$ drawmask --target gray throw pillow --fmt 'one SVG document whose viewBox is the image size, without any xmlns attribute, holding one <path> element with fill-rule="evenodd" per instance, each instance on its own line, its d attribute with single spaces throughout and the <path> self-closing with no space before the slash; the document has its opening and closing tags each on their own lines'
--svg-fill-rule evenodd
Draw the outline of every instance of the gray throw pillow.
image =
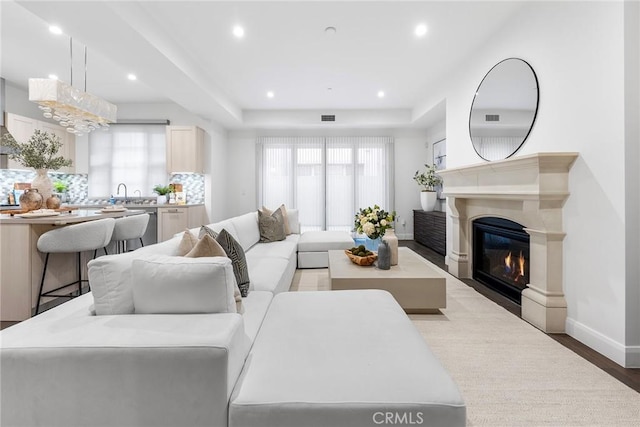
<svg viewBox="0 0 640 427">
<path fill-rule="evenodd" d="M 227 257 L 231 259 L 233 270 L 236 280 L 239 289 L 242 297 L 247 297 L 249 292 L 250 282 L 247 263 L 244 251 L 239 242 L 229 233 L 224 229 L 222 229 L 215 239 L 220 245 L 226 253 Z"/>
<path fill-rule="evenodd" d="M 286 237 L 286 233 L 284 223 L 284 217 L 280 208 L 279 208 L 270 215 L 268 215 L 259 210 L 258 212 L 259 220 L 260 242 L 272 242 L 284 240 Z"/>
<path fill-rule="evenodd" d="M 210 228 L 204 225 L 202 225 L 199 232 L 198 239 L 201 239 L 205 234 L 209 234 L 213 239 L 216 239 L 218 235 L 219 234 Z"/>
</svg>

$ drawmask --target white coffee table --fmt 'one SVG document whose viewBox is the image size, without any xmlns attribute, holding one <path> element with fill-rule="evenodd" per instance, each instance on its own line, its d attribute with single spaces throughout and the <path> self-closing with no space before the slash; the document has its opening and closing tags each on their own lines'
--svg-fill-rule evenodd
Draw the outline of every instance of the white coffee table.
<svg viewBox="0 0 640 427">
<path fill-rule="evenodd" d="M 390 270 L 381 270 L 374 266 L 359 266 L 351 262 L 343 250 L 329 250 L 329 274 L 331 290 L 376 289 L 381 289 L 390 292 L 401 306 L 408 313 L 433 313 L 442 308 L 446 308 L 446 280 L 443 274 L 436 270 L 419 255 L 405 247 L 399 247 L 399 265 L 392 266 Z"/>
</svg>

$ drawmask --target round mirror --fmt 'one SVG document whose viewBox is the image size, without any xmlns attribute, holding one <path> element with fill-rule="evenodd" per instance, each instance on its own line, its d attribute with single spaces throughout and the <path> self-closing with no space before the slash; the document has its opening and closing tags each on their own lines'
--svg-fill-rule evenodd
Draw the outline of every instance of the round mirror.
<svg viewBox="0 0 640 427">
<path fill-rule="evenodd" d="M 498 63 L 488 72 L 481 82 L 477 90 L 470 110 L 469 125 L 470 135 L 474 149 L 480 157 L 488 161 L 505 159 L 513 155 L 522 145 L 528 136 L 536 118 L 539 96 L 539 90 L 537 78 L 534 71 L 530 65 L 522 59 L 514 58 L 509 58 Z"/>
</svg>

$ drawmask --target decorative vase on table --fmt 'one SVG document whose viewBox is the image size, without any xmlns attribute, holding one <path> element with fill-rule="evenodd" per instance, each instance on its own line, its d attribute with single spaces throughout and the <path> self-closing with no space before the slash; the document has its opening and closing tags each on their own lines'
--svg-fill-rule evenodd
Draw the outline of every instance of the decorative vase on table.
<svg viewBox="0 0 640 427">
<path fill-rule="evenodd" d="M 423 211 L 434 211 L 437 199 L 437 193 L 434 191 L 422 191 L 420 194 L 421 208 L 422 206 Z"/>
<path fill-rule="evenodd" d="M 378 248 L 378 252 L 377 267 L 382 270 L 389 270 L 391 263 L 391 253 L 389 245 L 386 240 L 382 240 Z"/>
<path fill-rule="evenodd" d="M 43 204 L 43 199 L 36 188 L 29 188 L 24 190 L 24 192 L 19 198 L 19 202 L 20 206 L 23 211 L 29 211 L 36 210 L 41 208 Z"/>
<path fill-rule="evenodd" d="M 375 239 L 372 239 L 366 236 L 364 245 L 367 250 L 372 251 L 378 251 L 378 247 L 381 241 L 381 238 L 379 237 Z"/>
<path fill-rule="evenodd" d="M 53 184 L 48 174 L 48 169 L 36 169 L 36 177 L 32 180 L 31 187 L 37 189 L 45 202 L 52 194 L 53 192 Z"/>
<path fill-rule="evenodd" d="M 390 265 L 393 266 L 398 264 L 398 239 L 395 234 L 394 229 L 390 228 L 391 229 L 387 229 L 382 239 L 382 240 L 387 242 L 389 246 L 390 250 Z"/>
</svg>

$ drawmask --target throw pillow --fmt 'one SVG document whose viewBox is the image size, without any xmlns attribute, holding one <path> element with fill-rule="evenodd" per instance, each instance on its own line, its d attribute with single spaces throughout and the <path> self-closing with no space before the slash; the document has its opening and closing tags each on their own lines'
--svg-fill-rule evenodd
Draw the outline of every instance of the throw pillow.
<svg viewBox="0 0 640 427">
<path fill-rule="evenodd" d="M 177 256 L 184 256 L 192 250 L 196 245 L 198 241 L 197 237 L 187 229 L 186 229 L 179 244 L 177 252 Z"/>
<path fill-rule="evenodd" d="M 262 211 L 258 211 L 258 217 L 260 237 L 260 242 L 272 242 L 284 240 L 286 237 L 284 224 L 284 220 L 281 209 L 279 208 L 270 215 L 266 215 Z"/>
<path fill-rule="evenodd" d="M 288 235 L 292 234 L 292 231 L 290 226 L 287 212 L 286 208 L 284 204 L 283 204 L 278 208 L 281 210 L 284 221 L 285 234 Z M 262 206 L 262 213 L 268 216 L 272 215 L 274 211 L 272 211 L 264 206 Z"/>
<path fill-rule="evenodd" d="M 236 286 L 231 261 L 225 257 L 192 258 L 168 256 L 152 256 L 134 260 L 132 264 L 133 294 L 133 302 L 135 309 L 135 313 L 156 314 L 218 313 L 237 312 L 234 291 Z"/>
<path fill-rule="evenodd" d="M 231 260 L 236 281 L 241 293 L 242 297 L 246 297 L 249 292 L 250 282 L 246 257 L 243 249 L 239 242 L 224 229 L 222 229 L 218 235 L 216 240 L 222 247 L 227 255 Z"/>
<path fill-rule="evenodd" d="M 226 253 L 217 241 L 212 238 L 209 234 L 205 234 L 196 244 L 190 252 L 183 256 L 190 258 L 207 257 L 227 257 Z"/>
<path fill-rule="evenodd" d="M 209 234 L 212 238 L 216 239 L 218 235 L 218 233 L 212 229 L 204 225 L 202 225 L 200 229 L 198 238 L 202 238 L 205 234 Z"/>
</svg>

